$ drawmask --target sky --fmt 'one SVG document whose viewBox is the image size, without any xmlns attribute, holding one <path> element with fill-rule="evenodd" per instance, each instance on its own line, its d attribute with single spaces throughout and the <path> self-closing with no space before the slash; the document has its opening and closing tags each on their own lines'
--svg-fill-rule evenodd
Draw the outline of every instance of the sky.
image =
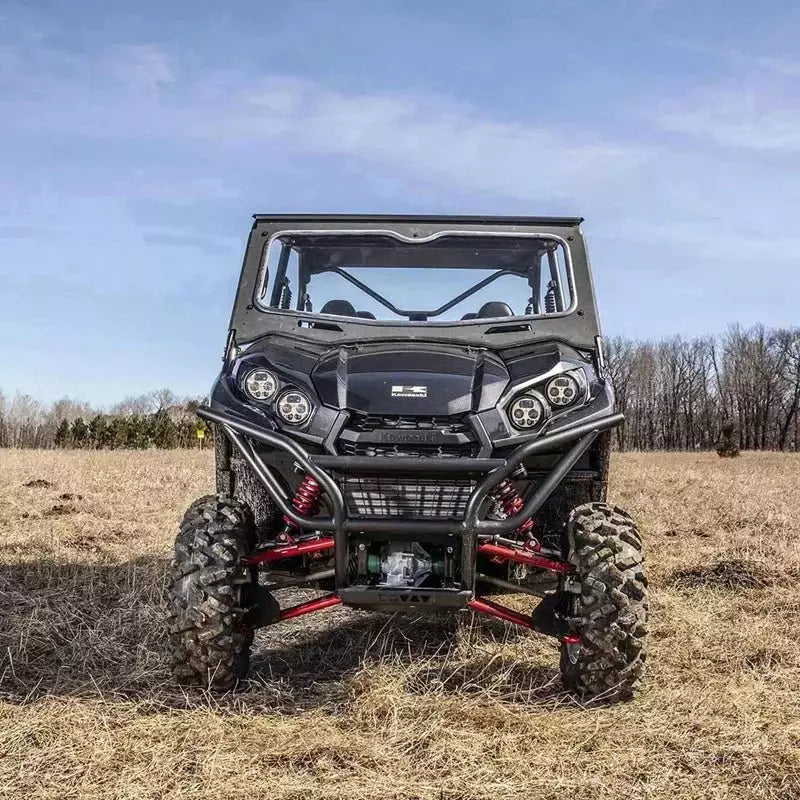
<svg viewBox="0 0 800 800">
<path fill-rule="evenodd" d="M 800 5 L 793 2 L 653 0 L 336 1 L 221 2 L 0 1 L 0 388 L 7 396 L 21 390 L 47 402 L 65 395 L 103 405 L 166 385 L 180 394 L 204 394 L 217 372 L 252 212 L 474 213 L 584 216 L 604 332 L 639 338 L 715 333 L 732 324 L 800 325 L 800 238 L 795 217 L 800 199 Z"/>
</svg>

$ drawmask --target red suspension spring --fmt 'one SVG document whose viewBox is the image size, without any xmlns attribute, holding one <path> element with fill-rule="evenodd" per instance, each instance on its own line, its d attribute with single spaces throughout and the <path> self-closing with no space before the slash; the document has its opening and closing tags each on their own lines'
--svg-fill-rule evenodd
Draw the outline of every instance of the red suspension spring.
<svg viewBox="0 0 800 800">
<path fill-rule="evenodd" d="M 494 498 L 501 506 L 506 516 L 512 516 L 520 512 L 523 508 L 524 502 L 522 497 L 514 482 L 509 477 L 498 485 L 494 493 Z M 528 533 L 534 526 L 533 520 L 529 518 L 522 523 L 517 529 L 517 533 Z"/>
<path fill-rule="evenodd" d="M 292 504 L 299 515 L 305 516 L 311 516 L 316 513 L 319 505 L 319 499 L 322 491 L 320 486 L 316 479 L 310 474 L 306 474 L 300 484 L 292 500 Z M 298 526 L 289 518 L 284 515 L 284 522 L 294 528 Z"/>
</svg>

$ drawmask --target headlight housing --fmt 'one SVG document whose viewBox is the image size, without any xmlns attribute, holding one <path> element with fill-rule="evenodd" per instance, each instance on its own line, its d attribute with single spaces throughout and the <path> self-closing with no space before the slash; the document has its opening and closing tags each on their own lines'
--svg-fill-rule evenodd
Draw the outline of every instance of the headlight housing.
<svg viewBox="0 0 800 800">
<path fill-rule="evenodd" d="M 311 415 L 313 408 L 313 404 L 307 395 L 301 391 L 292 389 L 283 393 L 279 398 L 276 405 L 278 414 L 283 421 L 289 424 L 299 425 L 307 421 Z"/>
<path fill-rule="evenodd" d="M 550 404 L 556 407 L 565 407 L 575 402 L 581 395 L 581 387 L 576 377 L 570 373 L 565 373 L 552 378 L 547 383 L 545 387 L 545 395 Z"/>
<path fill-rule="evenodd" d="M 276 376 L 268 370 L 258 368 L 247 373 L 241 385 L 246 395 L 252 399 L 261 402 L 268 402 L 274 398 L 278 388 L 278 384 Z"/>
<path fill-rule="evenodd" d="M 520 430 L 529 430 L 535 427 L 542 422 L 546 415 L 547 411 L 545 403 L 540 397 L 532 393 L 524 393 L 512 401 L 508 407 L 508 417 L 514 427 Z"/>
</svg>

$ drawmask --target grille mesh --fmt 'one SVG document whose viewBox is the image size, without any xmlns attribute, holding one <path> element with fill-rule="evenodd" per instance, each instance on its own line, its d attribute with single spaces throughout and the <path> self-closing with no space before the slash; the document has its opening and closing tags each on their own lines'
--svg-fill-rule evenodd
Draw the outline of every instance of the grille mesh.
<svg viewBox="0 0 800 800">
<path fill-rule="evenodd" d="M 463 445 L 427 445 L 389 444 L 341 441 L 338 445 L 340 455 L 376 456 L 385 457 L 411 457 L 418 458 L 433 457 L 446 458 L 475 457 L 479 451 L 476 443 L 467 443 Z"/>
<path fill-rule="evenodd" d="M 470 429 L 461 417 L 455 416 L 404 416 L 398 415 L 384 416 L 354 412 L 348 424 L 349 429 L 359 432 L 370 432 L 380 429 L 405 430 L 436 430 L 447 433 L 469 433 Z"/>
<path fill-rule="evenodd" d="M 336 445 L 340 455 L 387 457 L 442 458 L 475 457 L 479 450 L 479 446 L 469 425 L 459 416 L 444 416 L 378 415 L 361 412 L 351 412 L 351 416 L 344 433 L 356 434 L 355 440 L 343 436 Z M 416 438 L 420 441 L 391 441 L 392 432 L 408 432 L 408 439 Z M 451 441 L 444 443 L 434 442 L 440 433 L 451 437 Z M 434 441 L 424 441 L 426 432 Z M 398 433 L 394 438 L 403 438 L 403 433 Z M 457 438 L 457 442 L 452 442 L 452 438 Z"/>
<path fill-rule="evenodd" d="M 410 476 L 343 476 L 338 479 L 350 513 L 360 516 L 393 516 L 459 519 L 463 517 L 467 501 L 476 482 L 469 479 L 455 479 L 425 478 Z"/>
</svg>

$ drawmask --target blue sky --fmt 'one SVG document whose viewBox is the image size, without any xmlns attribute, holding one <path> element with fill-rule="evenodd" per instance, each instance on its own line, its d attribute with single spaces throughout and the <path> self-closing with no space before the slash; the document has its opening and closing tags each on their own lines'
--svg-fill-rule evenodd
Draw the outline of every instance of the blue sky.
<svg viewBox="0 0 800 800">
<path fill-rule="evenodd" d="M 585 216 L 605 332 L 640 337 L 718 332 L 731 322 L 787 325 L 800 323 L 800 240 L 796 223 L 800 188 L 800 6 L 790 2 L 648 0 L 444 2 L 150 2 L 4 2 L 0 6 L 0 385 L 6 395 L 20 389 L 48 401 L 66 394 L 101 404 L 166 385 L 181 393 L 204 393 L 217 369 L 250 216 L 255 211 L 577 214 Z"/>
</svg>

